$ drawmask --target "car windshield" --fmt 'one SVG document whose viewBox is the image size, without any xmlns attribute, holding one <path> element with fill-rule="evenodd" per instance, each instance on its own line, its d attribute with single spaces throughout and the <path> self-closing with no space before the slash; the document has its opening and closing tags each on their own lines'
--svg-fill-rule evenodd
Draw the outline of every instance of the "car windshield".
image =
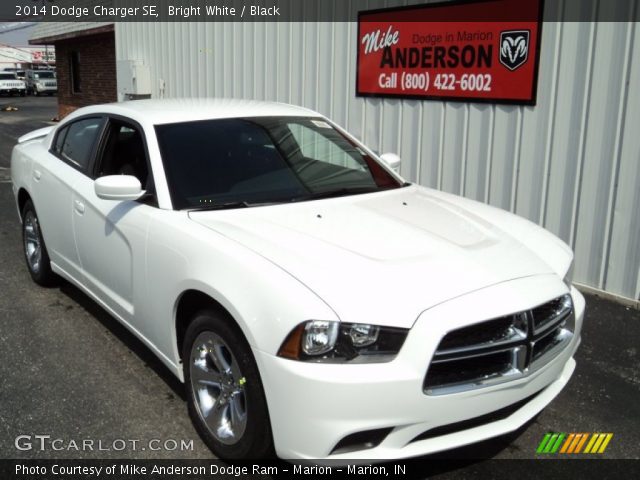
<svg viewBox="0 0 640 480">
<path fill-rule="evenodd" d="M 16 78 L 15 74 L 11 73 L 0 73 L 0 80 L 15 80 Z"/>
<path fill-rule="evenodd" d="M 34 74 L 34 75 L 36 79 L 52 79 L 55 77 L 54 76 L 53 72 L 41 72 Z"/>
<path fill-rule="evenodd" d="M 174 209 L 211 209 L 248 207 L 257 205 L 307 200 L 371 192 L 399 187 L 403 185 L 360 147 L 321 118 L 303 117 L 254 117 L 210 120 L 160 125 L 155 126 Z"/>
</svg>

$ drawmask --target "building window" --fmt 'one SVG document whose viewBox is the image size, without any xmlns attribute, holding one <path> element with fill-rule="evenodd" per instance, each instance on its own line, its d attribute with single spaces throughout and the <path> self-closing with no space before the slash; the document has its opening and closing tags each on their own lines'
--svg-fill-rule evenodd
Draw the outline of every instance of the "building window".
<svg viewBox="0 0 640 480">
<path fill-rule="evenodd" d="M 80 54 L 76 51 L 72 51 L 70 54 L 70 67 L 71 89 L 71 93 L 80 93 L 81 91 L 80 61 Z"/>
</svg>

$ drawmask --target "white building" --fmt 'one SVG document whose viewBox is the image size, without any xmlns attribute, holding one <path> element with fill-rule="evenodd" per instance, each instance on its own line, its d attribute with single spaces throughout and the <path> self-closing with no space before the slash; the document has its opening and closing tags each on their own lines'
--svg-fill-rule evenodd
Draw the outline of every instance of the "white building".
<svg viewBox="0 0 640 480">
<path fill-rule="evenodd" d="M 0 45 L 0 70 L 7 68 L 26 68 L 55 67 L 55 49 L 45 46 L 28 46 L 14 47 L 6 45 Z"/>
</svg>

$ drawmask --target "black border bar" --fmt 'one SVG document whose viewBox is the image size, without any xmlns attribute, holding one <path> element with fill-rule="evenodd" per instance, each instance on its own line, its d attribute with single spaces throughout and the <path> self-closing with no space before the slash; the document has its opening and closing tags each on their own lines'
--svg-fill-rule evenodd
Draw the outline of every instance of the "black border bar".
<svg viewBox="0 0 640 480">
<path fill-rule="evenodd" d="M 380 463 L 377 459 L 349 467 L 328 460 L 320 464 L 261 460 L 226 463 L 216 460 L 127 460 L 119 459 L 83 460 L 26 460 L 10 459 L 0 460 L 0 477 L 4 480 L 75 480 L 79 479 L 124 480 L 152 479 L 157 480 L 220 478 L 294 480 L 326 478 L 338 480 L 360 478 L 371 480 L 415 480 L 435 477 L 444 478 L 538 479 L 543 478 L 594 478 L 601 479 L 638 478 L 640 474 L 640 460 L 608 460 L 585 457 L 578 459 L 545 458 L 522 460 L 509 459 L 497 460 L 477 460 L 415 459 L 390 463 Z M 154 472 L 153 468 L 168 469 L 162 473 Z"/>
<path fill-rule="evenodd" d="M 7 22 L 231 22 L 356 22 L 359 11 L 374 9 L 379 6 L 387 8 L 411 7 L 434 3 L 423 0 L 410 0 L 408 4 L 403 0 L 198 0 L 1 0 L 0 5 L 0 21 Z M 640 0 L 547 0 L 543 21 L 571 21 L 575 22 L 596 21 L 619 22 L 640 21 Z M 504 21 L 504 17 L 492 19 L 490 15 L 480 19 L 463 16 L 455 21 Z M 524 13 L 511 21 L 535 21 L 537 18 L 525 18 L 531 15 Z M 269 13 L 267 15 L 251 15 L 253 6 L 255 12 Z M 434 17 L 431 21 L 448 21 L 451 19 Z M 97 15 L 93 7 L 98 7 L 97 12 L 104 12 Z M 211 7 L 218 7 L 215 14 Z M 473 3 L 480 0 L 464 0 Z"/>
</svg>

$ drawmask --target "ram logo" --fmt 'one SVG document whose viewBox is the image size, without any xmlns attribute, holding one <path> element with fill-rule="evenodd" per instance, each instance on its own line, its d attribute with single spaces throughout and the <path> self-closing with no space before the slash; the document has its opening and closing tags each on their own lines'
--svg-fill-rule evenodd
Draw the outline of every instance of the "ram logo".
<svg viewBox="0 0 640 480">
<path fill-rule="evenodd" d="M 528 30 L 513 30 L 511 31 L 502 31 L 500 37 L 500 62 L 512 72 L 527 62 L 528 57 L 530 33 Z"/>
</svg>

